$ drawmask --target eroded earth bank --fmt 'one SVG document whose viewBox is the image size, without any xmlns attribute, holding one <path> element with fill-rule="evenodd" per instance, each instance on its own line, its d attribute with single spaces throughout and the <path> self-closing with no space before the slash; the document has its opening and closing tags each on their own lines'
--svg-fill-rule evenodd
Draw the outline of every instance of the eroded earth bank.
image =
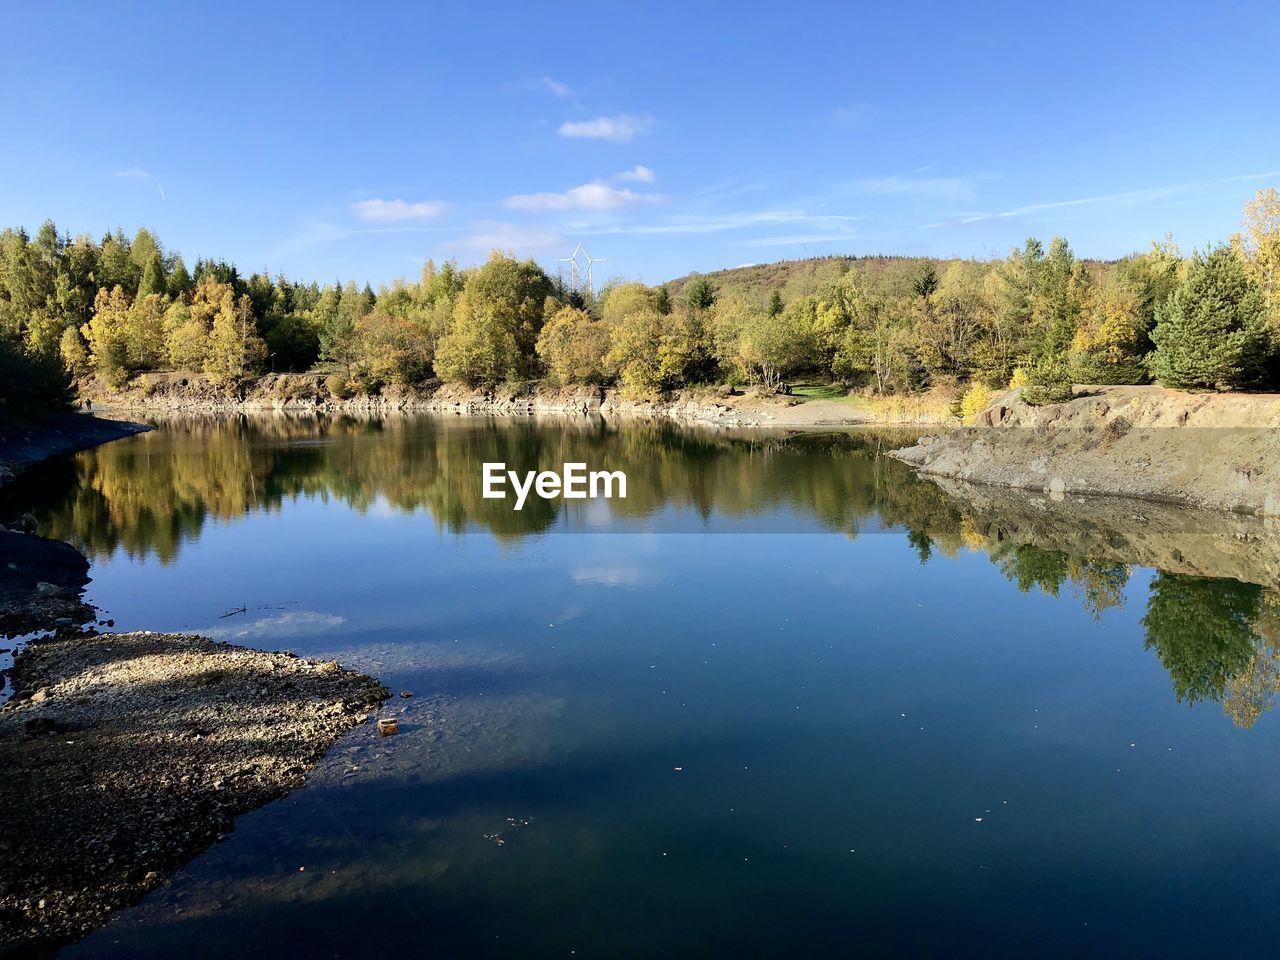
<svg viewBox="0 0 1280 960">
<path fill-rule="evenodd" d="M 1195 394 L 1150 387 L 1076 388 L 1076 398 L 1064 404 L 1030 406 L 1014 390 L 1004 395 L 980 414 L 974 426 L 923 438 L 915 445 L 892 454 L 926 475 L 1055 494 L 1095 494 L 1132 497 L 1262 516 L 1280 516 L 1280 395 Z"/>
</svg>

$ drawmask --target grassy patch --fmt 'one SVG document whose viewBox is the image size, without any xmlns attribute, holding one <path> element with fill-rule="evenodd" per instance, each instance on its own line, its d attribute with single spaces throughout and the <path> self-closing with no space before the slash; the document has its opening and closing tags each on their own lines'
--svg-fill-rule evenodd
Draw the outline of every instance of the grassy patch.
<svg viewBox="0 0 1280 960">
<path fill-rule="evenodd" d="M 828 400 L 848 400 L 847 390 L 837 384 L 809 383 L 792 384 L 792 396 L 806 401 L 819 399 Z"/>
</svg>

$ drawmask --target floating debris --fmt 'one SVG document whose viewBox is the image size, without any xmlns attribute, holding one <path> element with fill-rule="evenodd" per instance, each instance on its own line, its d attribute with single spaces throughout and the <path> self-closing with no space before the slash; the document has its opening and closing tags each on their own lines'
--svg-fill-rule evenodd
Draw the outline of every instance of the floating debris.
<svg viewBox="0 0 1280 960">
<path fill-rule="evenodd" d="M 499 846 L 505 845 L 506 841 L 497 833 L 492 834 L 485 834 L 484 839 L 488 840 Z"/>
<path fill-rule="evenodd" d="M 393 735 L 398 733 L 398 720 L 395 718 L 384 718 L 378 720 L 378 732 L 382 737 Z"/>
</svg>

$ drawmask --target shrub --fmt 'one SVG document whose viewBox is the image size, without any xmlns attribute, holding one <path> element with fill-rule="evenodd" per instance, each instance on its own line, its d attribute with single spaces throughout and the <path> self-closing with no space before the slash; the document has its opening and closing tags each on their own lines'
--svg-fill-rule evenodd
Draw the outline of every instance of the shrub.
<svg viewBox="0 0 1280 960">
<path fill-rule="evenodd" d="M 1073 385 L 1069 365 L 1061 356 L 1050 356 L 1042 359 L 1029 367 L 1026 372 L 1027 384 L 1020 397 L 1027 403 L 1034 406 L 1069 402 L 1073 397 Z"/>
<path fill-rule="evenodd" d="M 329 374 L 325 381 L 326 387 L 331 395 L 337 399 L 346 399 L 353 394 L 353 389 L 346 375 L 339 373 Z"/>
<path fill-rule="evenodd" d="M 959 407 L 959 416 L 963 423 L 968 424 L 975 422 L 979 414 L 989 406 L 994 398 L 992 391 L 982 383 L 975 383 L 970 386 L 961 399 Z"/>
</svg>

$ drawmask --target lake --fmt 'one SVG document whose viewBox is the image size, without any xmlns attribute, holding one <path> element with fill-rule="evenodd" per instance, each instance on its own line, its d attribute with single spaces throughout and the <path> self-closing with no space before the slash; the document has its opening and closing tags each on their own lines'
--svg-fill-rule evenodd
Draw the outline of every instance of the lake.
<svg viewBox="0 0 1280 960">
<path fill-rule="evenodd" d="M 400 718 L 400 735 L 380 740 L 367 724 L 336 745 L 302 790 L 240 819 L 233 834 L 63 956 L 70 958 L 491 957 L 1254 957 L 1274 954 L 1280 876 L 1280 729 L 1269 707 L 1280 684 L 1280 605 L 1260 526 L 1139 505 L 1052 503 L 1039 496 L 943 489 L 884 455 L 913 437 L 898 432 L 726 433 L 660 424 L 463 419 L 273 418 L 168 420 L 155 431 L 48 465 L 9 494 L 34 508 L 42 533 L 77 545 L 92 561 L 89 597 L 119 629 L 187 630 L 258 647 L 340 659 L 400 692 L 384 709 Z M 524 470 L 575 462 L 628 473 L 626 500 L 532 501 L 521 511 L 480 496 L 483 462 Z"/>
</svg>

